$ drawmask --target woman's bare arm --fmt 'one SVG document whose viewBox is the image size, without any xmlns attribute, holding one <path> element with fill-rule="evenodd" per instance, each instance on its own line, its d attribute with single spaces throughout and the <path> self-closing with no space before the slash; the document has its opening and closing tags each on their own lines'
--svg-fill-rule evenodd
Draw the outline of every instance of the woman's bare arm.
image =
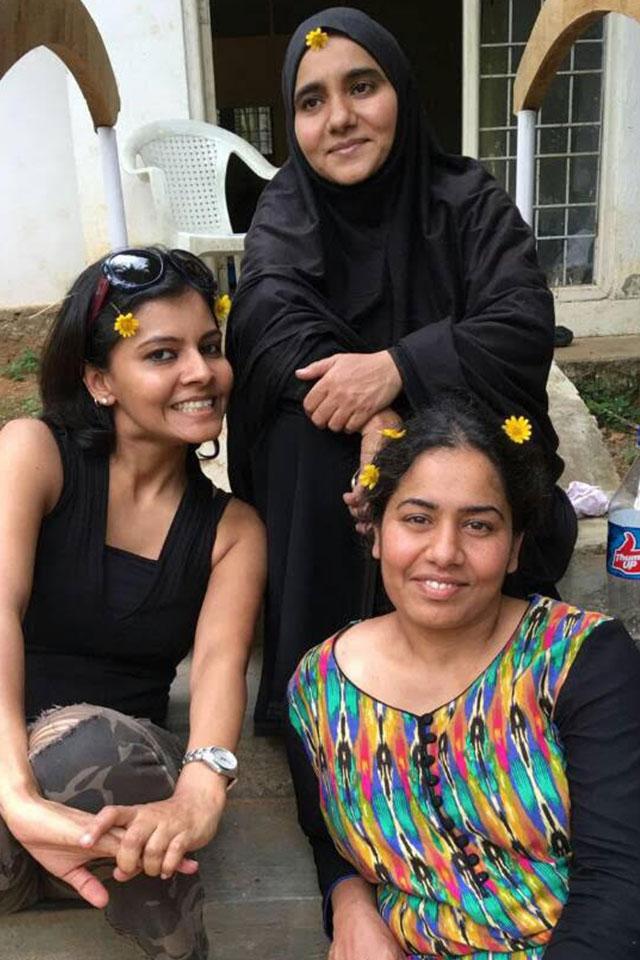
<svg viewBox="0 0 640 960">
<path fill-rule="evenodd" d="M 24 642 L 21 624 L 29 601 L 37 543 L 42 520 L 59 499 L 63 482 L 62 464 L 55 441 L 44 423 L 34 420 L 20 420 L 9 423 L 0 433 L 0 743 L 0 815 L 13 835 L 46 870 L 68 883 L 93 906 L 103 907 L 109 899 L 103 884 L 91 875 L 84 864 L 93 858 L 116 855 L 119 839 L 110 831 L 89 855 L 78 846 L 77 838 L 91 821 L 90 815 L 46 800 L 42 797 L 28 760 L 28 738 L 24 715 Z"/>
<path fill-rule="evenodd" d="M 191 689 L 189 749 L 213 745 L 234 750 L 238 741 L 246 704 L 246 668 L 266 575 L 265 540 L 263 528 L 253 509 L 234 499 L 226 508 L 217 532 L 212 574 L 198 622 L 191 672 Z M 215 835 L 225 803 L 228 780 L 198 761 L 183 768 L 172 797 L 164 801 L 133 806 L 107 807 L 98 814 L 85 842 L 94 843 L 106 830 L 116 825 L 127 829 L 118 852 L 116 878 L 124 879 L 133 874 L 140 859 L 146 874 L 168 876 L 174 872 L 185 853 L 202 847 Z"/>
<path fill-rule="evenodd" d="M 0 756 L 0 815 L 10 824 L 12 810 L 25 800 L 40 795 L 28 761 L 26 726 L 24 716 L 24 644 L 21 624 L 29 601 L 36 547 L 42 518 L 52 509 L 62 490 L 62 466 L 55 442 L 46 424 L 33 420 L 10 421 L 0 433 L 0 741 L 3 746 Z"/>
</svg>

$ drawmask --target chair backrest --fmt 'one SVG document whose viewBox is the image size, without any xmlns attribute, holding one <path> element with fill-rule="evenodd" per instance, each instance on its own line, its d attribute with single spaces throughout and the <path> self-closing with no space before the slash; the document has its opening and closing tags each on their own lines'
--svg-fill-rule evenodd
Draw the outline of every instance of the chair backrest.
<svg viewBox="0 0 640 960">
<path fill-rule="evenodd" d="M 214 125 L 198 121 L 182 120 L 171 120 L 148 124 L 134 132 L 125 145 L 123 153 L 123 166 L 131 173 L 149 175 L 155 203 L 162 217 L 176 229 L 187 233 L 213 235 L 232 233 L 225 196 L 225 179 L 230 153 L 236 153 L 256 174 L 268 180 L 278 171 L 254 147 L 235 134 Z M 137 157 L 141 158 L 143 166 L 138 165 Z"/>
</svg>

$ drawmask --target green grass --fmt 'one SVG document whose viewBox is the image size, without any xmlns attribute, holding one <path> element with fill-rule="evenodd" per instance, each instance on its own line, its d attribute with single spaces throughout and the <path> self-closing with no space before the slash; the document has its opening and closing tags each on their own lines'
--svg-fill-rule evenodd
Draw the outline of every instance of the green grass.
<svg viewBox="0 0 640 960">
<path fill-rule="evenodd" d="M 24 397 L 10 397 L 0 398 L 0 427 L 10 420 L 22 417 L 37 417 L 41 411 L 41 406 L 39 397 L 35 394 Z"/>
<path fill-rule="evenodd" d="M 638 450 L 635 439 L 635 427 L 640 424 L 640 385 L 633 379 L 621 381 L 620 378 L 608 378 L 605 373 L 589 380 L 585 379 L 577 384 L 580 393 L 589 410 L 595 416 L 620 475 L 624 475 L 638 454 Z"/>
<path fill-rule="evenodd" d="M 596 418 L 600 426 L 605 426 L 618 431 L 632 430 L 634 425 L 640 424 L 640 395 L 636 384 L 628 384 L 625 389 L 618 382 L 615 386 L 604 377 L 599 377 L 588 382 L 584 381 L 579 384 L 579 391 L 589 410 Z"/>
<path fill-rule="evenodd" d="M 38 371 L 39 363 L 39 356 L 30 348 L 26 348 L 8 364 L 2 370 L 2 376 L 15 381 L 24 381 L 29 374 L 33 374 Z"/>
</svg>

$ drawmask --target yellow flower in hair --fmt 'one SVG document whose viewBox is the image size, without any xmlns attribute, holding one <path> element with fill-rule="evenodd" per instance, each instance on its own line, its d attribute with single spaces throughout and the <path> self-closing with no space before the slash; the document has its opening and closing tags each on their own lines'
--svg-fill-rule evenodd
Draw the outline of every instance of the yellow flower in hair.
<svg viewBox="0 0 640 960">
<path fill-rule="evenodd" d="M 359 484 L 366 489 L 373 490 L 378 483 L 380 472 L 379 468 L 374 463 L 367 463 L 361 470 L 359 476 Z"/>
<path fill-rule="evenodd" d="M 225 293 L 216 298 L 214 304 L 214 314 L 219 323 L 224 323 L 228 318 L 232 303 L 232 301 L 229 295 Z"/>
<path fill-rule="evenodd" d="M 118 332 L 123 338 L 128 338 L 134 336 L 137 332 L 139 328 L 139 322 L 131 312 L 124 314 L 120 313 L 118 314 L 114 323 L 114 330 Z"/>
<path fill-rule="evenodd" d="M 310 49 L 318 51 L 323 49 L 327 45 L 329 38 L 328 34 L 319 27 L 318 27 L 306 33 L 305 42 L 306 46 Z"/>
<path fill-rule="evenodd" d="M 389 439 L 396 440 L 402 439 L 406 434 L 406 428 L 385 428 L 380 431 L 382 436 Z"/>
<path fill-rule="evenodd" d="M 514 443 L 521 444 L 530 440 L 532 435 L 532 429 L 530 421 L 526 418 L 522 416 L 516 418 L 513 414 L 503 422 L 502 429 Z"/>
</svg>

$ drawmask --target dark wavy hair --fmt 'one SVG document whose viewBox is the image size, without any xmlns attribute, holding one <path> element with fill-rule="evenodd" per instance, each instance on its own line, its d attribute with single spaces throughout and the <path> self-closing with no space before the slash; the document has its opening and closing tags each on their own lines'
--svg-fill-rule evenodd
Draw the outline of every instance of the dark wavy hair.
<svg viewBox="0 0 640 960">
<path fill-rule="evenodd" d="M 551 505 L 553 488 L 552 477 L 545 453 L 534 438 L 520 445 L 512 441 L 501 428 L 502 422 L 483 408 L 474 399 L 456 392 L 445 393 L 406 422 L 406 433 L 401 439 L 389 441 L 379 452 L 374 461 L 380 472 L 376 486 L 367 493 L 370 520 L 375 526 L 380 524 L 388 503 L 403 477 L 422 453 L 438 449 L 470 449 L 482 452 L 493 465 L 501 479 L 512 514 L 512 525 L 515 533 L 524 532 L 543 523 Z"/>
<path fill-rule="evenodd" d="M 112 409 L 95 404 L 83 382 L 83 373 L 87 363 L 104 370 L 108 367 L 110 352 L 121 337 L 113 328 L 117 312 L 129 312 L 146 301 L 178 296 L 191 287 L 186 278 L 165 259 L 165 269 L 160 282 L 139 291 L 127 292 L 110 287 L 106 301 L 95 319 L 90 322 L 92 300 L 102 272 L 103 257 L 85 269 L 72 285 L 51 327 L 43 349 L 39 375 L 39 385 L 43 409 L 42 417 L 45 421 L 69 431 L 81 448 L 99 454 L 110 452 L 115 441 Z M 142 248 L 162 254 L 164 250 L 160 247 Z M 209 304 L 214 318 L 213 304 Z"/>
</svg>

